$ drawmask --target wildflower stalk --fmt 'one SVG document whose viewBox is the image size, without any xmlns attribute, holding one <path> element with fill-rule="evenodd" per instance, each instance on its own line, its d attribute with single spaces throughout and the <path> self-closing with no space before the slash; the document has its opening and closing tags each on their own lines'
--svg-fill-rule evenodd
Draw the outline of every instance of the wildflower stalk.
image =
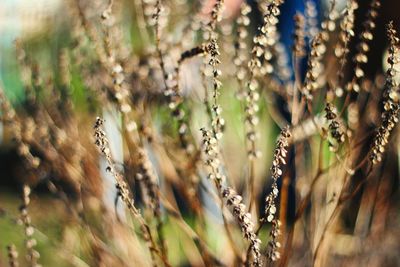
<svg viewBox="0 0 400 267">
<path fill-rule="evenodd" d="M 338 150 L 338 146 L 345 141 L 345 136 L 343 131 L 341 128 L 340 122 L 338 120 L 337 111 L 336 113 L 336 108 L 333 104 L 328 102 L 325 107 L 325 111 L 326 113 L 325 117 L 327 120 L 329 124 L 329 126 L 328 126 L 330 134 L 335 141 L 335 143 L 329 142 L 330 149 L 335 152 Z"/>
<path fill-rule="evenodd" d="M 249 72 L 249 80 L 246 87 L 245 104 L 245 115 L 246 137 L 247 151 L 249 166 L 249 207 L 249 212 L 252 208 L 255 200 L 256 199 L 254 186 L 255 180 L 255 159 L 261 157 L 261 152 L 257 150 L 256 141 L 259 135 L 255 128 L 259 124 L 259 119 L 257 115 L 259 109 L 258 102 L 260 95 L 259 83 L 257 78 L 260 73 L 269 72 L 269 70 L 262 67 L 262 57 L 269 58 L 268 51 L 264 49 L 269 46 L 268 35 L 276 33 L 276 26 L 278 22 L 278 17 L 280 13 L 279 7 L 285 1 L 281 0 L 272 0 L 266 8 L 266 12 L 263 18 L 263 24 L 260 28 L 260 31 L 253 40 L 253 45 L 251 58 L 248 64 Z M 272 39 L 271 44 L 277 40 Z"/>
<path fill-rule="evenodd" d="M 94 131 L 95 143 L 105 158 L 108 165 L 106 169 L 114 178 L 119 197 L 121 198 L 127 208 L 139 223 L 143 238 L 146 242 L 152 259 L 153 265 L 156 266 L 155 255 L 159 256 L 163 262 L 165 266 L 170 266 L 166 259 L 160 252 L 152 235 L 150 228 L 146 223 L 140 212 L 136 207 L 133 199 L 130 192 L 128 185 L 121 174 L 115 169 L 115 165 L 113 160 L 111 156 L 111 152 L 108 144 L 109 144 L 105 131 L 103 130 L 103 126 L 104 120 L 98 117 L 94 126 Z"/>
<path fill-rule="evenodd" d="M 27 252 L 26 256 L 28 263 L 29 267 L 37 267 L 42 266 L 38 262 L 40 256 L 39 252 L 35 249 L 37 242 L 35 238 L 33 237 L 34 233 L 34 228 L 31 224 L 31 219 L 28 212 L 28 207 L 30 203 L 30 198 L 31 188 L 27 185 L 23 185 L 22 190 L 22 204 L 20 207 L 21 221 L 24 227 L 25 233 L 25 245 Z"/>
<path fill-rule="evenodd" d="M 368 11 L 367 18 L 363 25 L 363 30 L 359 36 L 360 40 L 356 48 L 357 50 L 355 56 L 353 57 L 353 61 L 355 64 L 354 70 L 354 74 L 352 80 L 347 83 L 345 87 L 348 93 L 345 99 L 344 104 L 340 113 L 341 114 L 355 101 L 351 99 L 352 95 L 359 94 L 361 88 L 361 84 L 364 78 L 365 74 L 364 66 L 368 62 L 368 58 L 367 54 L 370 49 L 370 42 L 374 39 L 373 31 L 376 26 L 376 20 L 378 13 L 381 4 L 379 0 L 373 0 L 370 5 L 370 9 Z"/>
<path fill-rule="evenodd" d="M 340 25 L 341 31 L 339 34 L 339 42 L 335 49 L 335 54 L 339 59 L 339 70 L 338 74 L 340 79 L 343 79 L 344 73 L 343 74 L 344 67 L 347 61 L 347 56 L 349 52 L 348 46 L 351 39 L 355 35 L 354 30 L 355 12 L 358 7 L 358 3 L 354 0 L 348 0 L 346 8 L 344 17 Z"/>
<path fill-rule="evenodd" d="M 223 0 L 217 0 L 211 12 L 211 18 L 209 22 L 205 27 L 206 33 L 206 51 L 208 55 L 208 64 L 211 68 L 212 86 L 212 102 L 211 111 L 212 119 L 211 123 L 214 134 L 217 140 L 221 139 L 223 134 L 222 132 L 225 123 L 221 115 L 222 109 L 219 103 L 218 98 L 220 94 L 221 83 L 219 79 L 221 71 L 218 67 L 220 63 L 219 55 L 220 56 L 218 41 L 218 34 L 216 31 L 217 23 L 221 20 L 222 16 L 223 6 Z"/>
<path fill-rule="evenodd" d="M 394 79 L 396 72 L 394 65 L 400 61 L 399 50 L 400 39 L 396 36 L 397 34 L 393 27 L 393 22 L 390 22 L 387 26 L 387 35 L 390 43 L 389 48 L 389 56 L 388 58 L 389 68 L 386 74 L 386 79 L 384 95 L 384 110 L 382 116 L 382 121 L 381 126 L 377 129 L 377 133 L 375 137 L 368 157 L 363 160 L 353 168 L 353 173 L 358 169 L 360 169 L 369 160 L 370 164 L 363 179 L 354 187 L 356 188 L 346 195 L 345 194 L 344 188 L 348 188 L 351 181 L 351 179 L 345 179 L 336 205 L 326 223 L 316 247 L 313 258 L 313 264 L 318 260 L 322 245 L 325 239 L 326 233 L 333 222 L 339 213 L 342 206 L 345 201 L 355 196 L 359 191 L 370 176 L 374 166 L 382 160 L 382 156 L 389 141 L 390 135 L 396 125 L 397 126 L 400 107 L 399 102 L 398 84 Z"/>
<path fill-rule="evenodd" d="M 236 21 L 237 26 L 235 46 L 235 57 L 233 62 L 235 65 L 235 76 L 239 86 L 236 96 L 241 100 L 244 96 L 244 89 L 245 85 L 244 82 L 247 77 L 248 73 L 248 69 L 245 65 L 248 60 L 248 46 L 246 42 L 246 37 L 248 36 L 248 32 L 247 27 L 250 23 L 250 19 L 248 15 L 251 11 L 251 7 L 244 1 L 241 5 L 240 10 L 240 14 Z"/>
<path fill-rule="evenodd" d="M 339 15 L 336 9 L 335 10 L 336 1 L 332 0 L 328 14 L 326 18 L 322 21 L 320 33 L 321 41 L 318 40 L 319 45 L 318 46 L 320 49 L 318 57 L 321 59 L 320 72 L 318 79 L 320 79 L 323 81 L 314 83 L 314 86 L 317 86 L 317 89 L 321 89 L 326 82 L 326 77 L 330 70 L 330 66 L 324 66 L 322 60 L 326 54 L 328 49 L 327 44 L 330 39 L 332 32 L 334 32 L 336 28 L 336 21 Z"/>
<path fill-rule="evenodd" d="M 281 132 L 280 136 L 277 141 L 272 164 L 271 168 L 271 172 L 273 181 L 271 191 L 268 195 L 265 200 L 265 218 L 263 218 L 263 222 L 267 222 L 271 223 L 271 226 L 269 246 L 267 254 L 267 258 L 271 261 L 275 261 L 280 258 L 280 254 L 279 249 L 281 245 L 278 240 L 280 233 L 279 229 L 281 224 L 280 220 L 276 217 L 277 211 L 276 200 L 279 194 L 278 184 L 277 183 L 278 179 L 282 176 L 282 165 L 286 165 L 287 149 L 289 145 L 289 141 L 288 140 L 291 135 L 288 127 L 285 127 Z"/>
<path fill-rule="evenodd" d="M 356 54 L 353 59 L 353 62 L 355 62 L 354 75 L 351 81 L 346 85 L 346 90 L 355 92 L 359 94 L 362 79 L 364 78 L 365 74 L 363 68 L 368 61 L 367 53 L 370 49 L 370 43 L 373 39 L 374 35 L 373 36 L 373 31 L 376 26 L 376 19 L 378 15 L 378 11 L 381 5 L 380 0 L 373 0 L 370 5 L 368 12 L 366 21 L 363 24 L 364 28 L 360 35 L 360 42 L 357 46 L 357 50 Z"/>
<path fill-rule="evenodd" d="M 326 47 L 323 41 L 322 37 L 322 33 L 317 33 L 313 39 L 311 45 L 311 49 L 310 54 L 308 58 L 307 69 L 304 83 L 301 90 L 302 95 L 306 98 L 307 101 L 312 101 L 313 97 L 313 93 L 317 90 L 319 86 L 318 83 L 318 79 L 322 73 L 323 69 L 322 61 L 322 57 L 326 50 Z"/>
<path fill-rule="evenodd" d="M 389 67 L 386 73 L 386 80 L 383 97 L 384 97 L 382 118 L 382 122 L 377 131 L 369 157 L 373 165 L 379 163 L 382 159 L 382 155 L 385 150 L 386 145 L 389 143 L 389 138 L 391 133 L 398 122 L 399 118 L 400 106 L 399 99 L 400 101 L 400 93 L 398 87 L 398 82 L 394 79 L 397 72 L 394 65 L 400 62 L 400 57 L 399 50 L 400 40 L 393 26 L 393 22 L 390 22 L 387 27 L 387 34 L 390 42 L 389 49 L 389 56 L 387 60 Z"/>
<path fill-rule="evenodd" d="M 210 169 L 208 177 L 210 180 L 214 181 L 216 188 L 221 196 L 225 201 L 226 206 L 230 208 L 233 215 L 237 221 L 245 238 L 250 242 L 250 248 L 253 254 L 253 260 L 252 264 L 255 266 L 262 266 L 260 248 L 261 241 L 257 237 L 254 231 L 254 225 L 251 218 L 251 214 L 246 211 L 246 207 L 242 202 L 242 197 L 235 192 L 232 188 L 224 185 L 226 177 L 223 173 L 220 160 L 218 142 L 213 133 L 203 128 L 201 130 L 203 138 L 204 153 L 207 157 L 206 162 Z"/>
</svg>

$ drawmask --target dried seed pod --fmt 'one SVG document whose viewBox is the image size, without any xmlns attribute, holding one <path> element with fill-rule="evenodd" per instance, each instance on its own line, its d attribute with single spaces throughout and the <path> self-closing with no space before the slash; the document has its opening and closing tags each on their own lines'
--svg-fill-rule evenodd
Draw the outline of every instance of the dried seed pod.
<svg viewBox="0 0 400 267">
<path fill-rule="evenodd" d="M 354 0 L 349 0 L 346 7 L 344 17 L 340 25 L 341 30 L 339 34 L 339 41 L 335 49 L 335 55 L 339 58 L 340 70 L 339 74 L 341 78 L 343 75 L 342 71 L 346 63 L 347 57 L 349 50 L 348 46 L 351 38 L 355 35 L 353 28 L 354 28 L 355 14 L 355 10 L 358 9 L 358 3 Z"/>
<path fill-rule="evenodd" d="M 283 128 L 279 137 L 277 141 L 272 164 L 271 169 L 272 178 L 273 180 L 271 192 L 269 194 L 266 198 L 265 203 L 265 216 L 264 220 L 271 223 L 272 227 L 270 233 L 271 239 L 269 243 L 268 254 L 268 260 L 275 261 L 279 259 L 280 255 L 278 250 L 281 244 L 278 241 L 279 231 L 279 227 L 280 223 L 276 216 L 277 214 L 276 199 L 279 195 L 279 191 L 277 181 L 282 175 L 282 165 L 286 164 L 287 149 L 289 145 L 289 139 L 291 135 L 289 127 Z"/>
<path fill-rule="evenodd" d="M 263 12 L 264 20 L 263 24 L 260 28 L 261 32 L 258 36 L 253 39 L 254 44 L 252 53 L 256 52 L 261 64 L 256 66 L 257 67 L 253 71 L 256 77 L 259 75 L 272 75 L 274 71 L 279 71 L 274 68 L 274 61 L 277 55 L 273 53 L 279 48 L 275 47 L 279 44 L 279 33 L 277 27 L 278 21 L 279 23 L 278 17 L 280 13 L 280 6 L 284 1 L 281 0 L 277 1 L 273 0 L 265 6 L 262 4 L 261 9 L 266 11 Z M 263 4 L 265 2 L 260 2 Z"/>
<path fill-rule="evenodd" d="M 253 266 L 262 266 L 260 248 L 261 241 L 257 237 L 253 230 L 254 225 L 250 214 L 246 212 L 246 207 L 242 202 L 242 197 L 235 192 L 232 188 L 224 186 L 223 184 L 226 178 L 222 170 L 222 165 L 219 159 L 219 154 L 218 139 L 214 137 L 213 133 L 203 128 L 201 130 L 203 138 L 203 145 L 204 153 L 206 156 L 205 164 L 209 166 L 210 170 L 208 178 L 214 181 L 218 191 L 228 207 L 230 207 L 233 215 L 237 221 L 244 236 L 250 243 L 250 247 L 253 253 Z"/>
<path fill-rule="evenodd" d="M 331 103 L 327 102 L 325 107 L 325 111 L 326 113 L 325 117 L 327 120 L 329 124 L 329 126 L 328 126 L 330 134 L 335 141 L 336 139 L 336 144 L 334 144 L 330 142 L 329 144 L 330 148 L 334 151 L 337 151 L 339 145 L 345 141 L 345 137 L 344 133 L 341 128 L 341 124 L 339 122 L 337 118 L 336 110 L 335 106 Z"/>
<path fill-rule="evenodd" d="M 382 121 L 380 126 L 377 130 L 370 153 L 370 159 L 373 165 L 378 163 L 382 160 L 382 156 L 389 141 L 391 133 L 398 122 L 400 109 L 399 98 L 398 84 L 395 80 L 395 76 L 397 72 L 394 66 L 395 63 L 400 62 L 399 48 L 400 40 L 397 36 L 397 32 L 393 29 L 393 22 L 390 22 L 387 27 L 387 34 L 390 42 L 388 62 L 389 64 L 389 68 L 386 73 L 386 81 L 384 91 L 384 101 L 383 106 L 384 110 L 382 114 Z"/>
<path fill-rule="evenodd" d="M 268 248 L 267 257 L 272 261 L 276 261 L 280 259 L 280 254 L 279 250 L 281 246 L 280 241 L 279 243 L 278 238 L 281 234 L 280 229 L 281 223 L 277 218 L 270 223 L 272 224 L 270 233 L 270 237 L 271 239 L 268 244 Z"/>
<path fill-rule="evenodd" d="M 21 221 L 24 227 L 25 231 L 25 245 L 27 253 L 26 257 L 30 267 L 37 267 L 42 266 L 38 262 L 40 256 L 39 252 L 35 249 L 37 242 L 33 236 L 35 230 L 31 223 L 31 219 L 28 212 L 28 207 L 30 203 L 30 198 L 31 188 L 27 185 L 23 185 L 22 192 L 22 204 L 20 207 Z"/>
<path fill-rule="evenodd" d="M 254 231 L 254 224 L 250 213 L 246 212 L 246 208 L 242 201 L 242 197 L 235 192 L 231 187 L 227 187 L 222 190 L 222 195 L 226 202 L 227 206 L 231 208 L 232 212 L 238 223 L 244 236 L 250 243 L 250 248 L 253 254 L 253 266 L 262 266 L 260 249 L 261 241 L 257 236 Z"/>
<path fill-rule="evenodd" d="M 381 5 L 380 0 L 373 0 L 370 5 L 370 9 L 368 11 L 366 20 L 363 24 L 364 28 L 360 35 L 360 42 L 357 46 L 357 50 L 356 54 L 353 58 L 353 62 L 355 63 L 354 74 L 352 81 L 347 84 L 346 87 L 347 90 L 356 92 L 358 93 L 361 87 L 361 83 L 364 76 L 364 71 L 363 67 L 368 61 L 367 53 L 370 49 L 369 44 L 373 39 L 373 31 L 376 26 L 375 22 L 378 15 L 378 11 Z"/>
<path fill-rule="evenodd" d="M 217 39 L 213 38 L 209 43 L 206 50 L 210 57 L 208 64 L 212 67 L 212 74 L 213 92 L 212 96 L 213 100 L 212 110 L 212 122 L 211 122 L 214 134 L 217 139 L 221 139 L 222 138 L 225 122 L 221 115 L 222 109 L 219 103 L 218 99 L 220 92 L 220 88 L 222 84 L 219 78 L 221 72 L 218 66 L 220 63 L 219 57 L 220 53 L 219 51 L 219 47 L 217 43 Z"/>
<path fill-rule="evenodd" d="M 225 181 L 226 178 L 222 171 L 219 157 L 219 153 L 218 140 L 213 133 L 212 133 L 204 128 L 200 129 L 201 130 L 203 138 L 204 152 L 207 157 L 205 164 L 211 167 L 211 171 L 208 177 L 213 180 L 216 180 L 218 184 L 220 184 Z"/>
<path fill-rule="evenodd" d="M 385 82 L 383 98 L 384 98 L 384 103 L 383 107 L 385 111 L 391 110 L 392 106 L 399 103 L 399 96 L 398 83 L 395 79 L 395 77 L 398 72 L 395 67 L 395 63 L 396 64 L 400 62 L 400 58 L 399 49 L 400 41 L 398 37 L 397 38 L 397 33 L 393 26 L 393 22 L 390 22 L 387 27 L 387 33 L 390 44 L 389 45 L 389 55 L 387 60 L 389 67 L 386 73 L 386 82 Z"/>
<path fill-rule="evenodd" d="M 252 56 L 248 64 L 249 72 L 249 79 L 245 96 L 245 118 L 248 154 L 249 159 L 252 160 L 261 156 L 261 152 L 256 149 L 255 141 L 258 134 L 256 130 L 256 126 L 259 121 L 257 114 L 259 109 L 258 102 L 260 97 L 259 92 L 259 84 L 257 80 L 258 75 L 262 74 L 271 73 L 273 72 L 270 55 L 272 55 L 271 49 L 277 42 L 277 30 L 276 26 L 279 21 L 277 17 L 280 13 L 279 7 L 285 1 L 281 0 L 273 0 L 267 5 L 263 20 L 263 24 L 260 28 L 260 32 L 253 40 Z"/>
<path fill-rule="evenodd" d="M 218 35 L 216 29 L 217 24 L 221 19 L 223 8 L 223 0 L 217 0 L 215 3 L 211 12 L 211 18 L 205 29 L 206 36 L 205 37 L 206 43 L 205 47 L 205 51 L 207 54 L 207 64 L 211 67 L 212 87 L 212 96 L 213 102 L 212 107 L 210 111 L 211 117 L 211 122 L 214 136 L 218 139 L 222 138 L 224 125 L 225 124 L 224 120 L 221 116 L 221 112 L 222 108 L 219 104 L 218 98 L 220 93 L 220 89 L 222 84 L 219 78 L 221 74 L 221 71 L 218 67 L 220 63 L 219 55 L 220 56 L 218 41 Z"/>
<path fill-rule="evenodd" d="M 318 87 L 318 78 L 323 71 L 323 67 L 321 62 L 323 53 L 325 53 L 326 49 L 325 45 L 322 38 L 322 33 L 317 33 L 311 43 L 311 49 L 307 64 L 308 66 L 304 83 L 303 87 L 301 91 L 304 97 L 308 100 L 312 100 L 313 97 L 312 94 Z"/>
</svg>

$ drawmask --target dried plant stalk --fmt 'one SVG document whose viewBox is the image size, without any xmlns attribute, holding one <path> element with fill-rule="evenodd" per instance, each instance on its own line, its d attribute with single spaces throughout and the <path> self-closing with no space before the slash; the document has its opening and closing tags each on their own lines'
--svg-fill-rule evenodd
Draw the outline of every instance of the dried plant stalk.
<svg viewBox="0 0 400 267">
<path fill-rule="evenodd" d="M 23 185 L 22 192 L 22 204 L 20 207 L 21 221 L 24 227 L 25 233 L 25 245 L 27 252 L 26 256 L 28 263 L 30 267 L 37 267 L 42 266 L 38 262 L 40 256 L 39 252 L 35 249 L 37 242 L 35 238 L 33 237 L 34 233 L 34 228 L 31 223 L 31 219 L 28 212 L 28 207 L 30 203 L 30 198 L 31 188 L 27 185 Z"/>
<path fill-rule="evenodd" d="M 207 157 L 206 160 L 206 164 L 210 167 L 210 171 L 208 177 L 210 180 L 214 181 L 219 194 L 224 198 L 227 206 L 232 208 L 232 213 L 239 225 L 244 236 L 250 243 L 250 248 L 253 253 L 253 266 L 262 266 L 260 248 L 261 241 L 257 237 L 253 229 L 254 225 L 251 218 L 251 214 L 246 212 L 246 208 L 242 201 L 242 197 L 237 194 L 233 189 L 223 185 L 227 177 L 223 173 L 220 161 L 218 142 L 211 132 L 203 128 L 201 130 L 203 138 L 204 152 Z"/>
<path fill-rule="evenodd" d="M 248 75 L 248 69 L 245 62 L 248 62 L 248 46 L 246 42 L 246 37 L 248 36 L 248 32 L 247 28 L 250 23 L 249 13 L 251 12 L 251 7 L 245 1 L 241 4 L 240 11 L 240 15 L 236 20 L 237 28 L 236 32 L 235 51 L 235 57 L 233 62 L 236 66 L 235 70 L 235 74 L 237 81 L 239 85 L 238 91 L 236 95 L 241 100 L 244 96 L 244 89 L 245 85 L 244 82 Z"/>
<path fill-rule="evenodd" d="M 253 39 L 253 45 L 251 58 L 248 64 L 250 74 L 249 75 L 249 80 L 247 84 L 245 101 L 245 119 L 246 135 L 247 151 L 249 163 L 249 183 L 250 193 L 249 195 L 250 199 L 249 210 L 251 210 L 253 202 L 256 198 L 254 190 L 255 176 L 255 159 L 261 157 L 261 152 L 257 150 L 256 141 L 259 135 L 255 128 L 259 124 L 259 119 L 257 115 L 259 108 L 258 102 L 260 97 L 259 83 L 257 79 L 258 75 L 264 73 L 262 65 L 262 58 L 267 59 L 266 63 L 270 66 L 268 59 L 270 59 L 270 50 L 266 49 L 266 47 L 270 47 L 276 43 L 276 26 L 278 22 L 278 16 L 280 12 L 279 6 L 285 1 L 281 0 L 273 0 L 267 7 L 266 13 L 263 18 L 263 24 L 260 29 L 260 33 Z M 266 73 L 271 73 L 272 71 L 267 70 Z M 269 35 L 273 38 L 268 39 Z"/>
<path fill-rule="evenodd" d="M 399 48 L 400 40 L 396 32 L 393 27 L 393 22 L 390 22 L 387 27 L 387 34 L 390 42 L 388 62 L 389 68 L 386 73 L 386 81 L 384 91 L 384 110 L 382 116 L 381 126 L 378 128 L 369 157 L 371 161 L 374 165 L 382 160 L 382 155 L 385 150 L 386 145 L 388 144 L 390 135 L 397 123 L 399 119 L 400 104 L 399 103 L 400 97 L 398 89 L 398 84 L 395 79 L 395 76 L 397 72 L 394 66 L 396 63 L 400 62 Z"/>
<path fill-rule="evenodd" d="M 340 25 L 341 29 L 339 36 L 339 42 L 335 49 L 335 54 L 339 59 L 340 68 L 339 71 L 339 77 L 343 78 L 343 69 L 347 61 L 347 56 L 349 52 L 348 46 L 351 39 L 355 34 L 353 28 L 354 28 L 355 14 L 356 9 L 358 9 L 358 3 L 354 0 L 348 0 L 346 8 L 344 17 Z"/>
<path fill-rule="evenodd" d="M 289 145 L 289 141 L 288 140 L 291 135 L 288 126 L 281 130 L 281 134 L 277 141 L 276 146 L 274 153 L 274 157 L 271 169 L 271 172 L 273 181 L 271 191 L 265 200 L 265 216 L 264 220 L 272 224 L 270 235 L 271 239 L 269 242 L 269 247 L 267 256 L 270 261 L 277 261 L 280 257 L 279 247 L 281 246 L 278 240 L 280 233 L 279 228 L 281 223 L 280 222 L 276 215 L 277 211 L 276 200 L 279 194 L 279 191 L 277 181 L 281 177 L 282 173 L 282 165 L 286 164 L 287 149 Z"/>
<path fill-rule="evenodd" d="M 326 50 L 326 47 L 323 41 L 322 33 L 317 33 L 312 41 L 310 54 L 308 59 L 306 76 L 305 79 L 304 84 L 301 91 L 302 95 L 310 102 L 313 98 L 313 93 L 319 88 L 318 79 L 322 73 L 323 69 L 323 66 L 321 62 L 322 57 Z"/>
<path fill-rule="evenodd" d="M 94 134 L 96 140 L 95 143 L 96 144 L 107 161 L 108 165 L 106 170 L 111 173 L 115 180 L 116 185 L 118 192 L 118 197 L 120 197 L 130 212 L 140 224 L 140 230 L 141 230 L 143 239 L 146 241 L 147 245 L 152 256 L 153 264 L 156 265 L 154 255 L 161 255 L 154 240 L 149 226 L 146 223 L 139 210 L 135 206 L 134 201 L 131 195 L 128 185 L 125 181 L 122 175 L 115 169 L 115 165 L 112 158 L 110 149 L 108 145 L 109 141 L 108 140 L 105 132 L 102 128 L 103 126 L 104 120 L 98 117 L 94 126 L 95 133 Z M 163 261 L 165 265 L 170 266 L 164 257 L 160 256 Z"/>
<path fill-rule="evenodd" d="M 357 52 L 352 61 L 355 62 L 354 75 L 352 80 L 346 85 L 346 89 L 349 91 L 359 92 L 362 80 L 365 75 L 363 68 L 368 61 L 367 53 L 370 49 L 370 43 L 373 39 L 374 35 L 373 36 L 373 31 L 376 26 L 376 19 L 378 15 L 378 11 L 381 5 L 380 0 L 373 0 L 370 5 L 370 9 L 368 11 L 367 18 L 363 25 L 364 28 L 360 35 L 360 42 L 357 46 Z"/>
<path fill-rule="evenodd" d="M 341 130 L 341 125 L 337 117 L 336 109 L 334 105 L 328 102 L 325 107 L 325 111 L 326 113 L 325 117 L 327 120 L 329 124 L 328 128 L 331 135 L 336 142 L 336 144 L 329 142 L 329 145 L 331 150 L 336 152 L 338 150 L 338 146 L 345 141 L 345 136 L 342 129 Z"/>
</svg>

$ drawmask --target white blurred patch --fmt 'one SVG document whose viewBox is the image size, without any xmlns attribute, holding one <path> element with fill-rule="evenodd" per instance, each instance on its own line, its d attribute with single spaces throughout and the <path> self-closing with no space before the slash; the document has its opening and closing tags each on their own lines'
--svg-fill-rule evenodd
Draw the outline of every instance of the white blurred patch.
<svg viewBox="0 0 400 267">
<path fill-rule="evenodd" d="M 203 60 L 201 57 L 193 58 L 182 63 L 180 74 L 180 86 L 182 95 L 186 96 L 191 95 L 194 99 L 203 100 L 204 98 L 204 88 L 202 78 L 199 74 L 201 71 L 202 64 L 204 64 Z"/>
<path fill-rule="evenodd" d="M 346 0 L 336 0 L 335 5 L 335 9 L 339 11 L 339 12 L 343 10 L 346 6 L 347 2 Z M 332 0 L 325 0 L 324 2 L 323 0 L 323 5 L 325 10 L 329 10 L 330 5 L 331 7 Z"/>
<path fill-rule="evenodd" d="M 64 17 L 59 15 L 63 2 L 60 0 L 0 0 L 0 35 L 2 36 L 1 41 L 2 43 L 6 42 L 8 43 L 16 38 L 31 38 L 36 35 L 44 32 L 54 25 L 54 21 L 55 21 Z M 63 16 L 67 15 L 64 11 Z"/>
</svg>

